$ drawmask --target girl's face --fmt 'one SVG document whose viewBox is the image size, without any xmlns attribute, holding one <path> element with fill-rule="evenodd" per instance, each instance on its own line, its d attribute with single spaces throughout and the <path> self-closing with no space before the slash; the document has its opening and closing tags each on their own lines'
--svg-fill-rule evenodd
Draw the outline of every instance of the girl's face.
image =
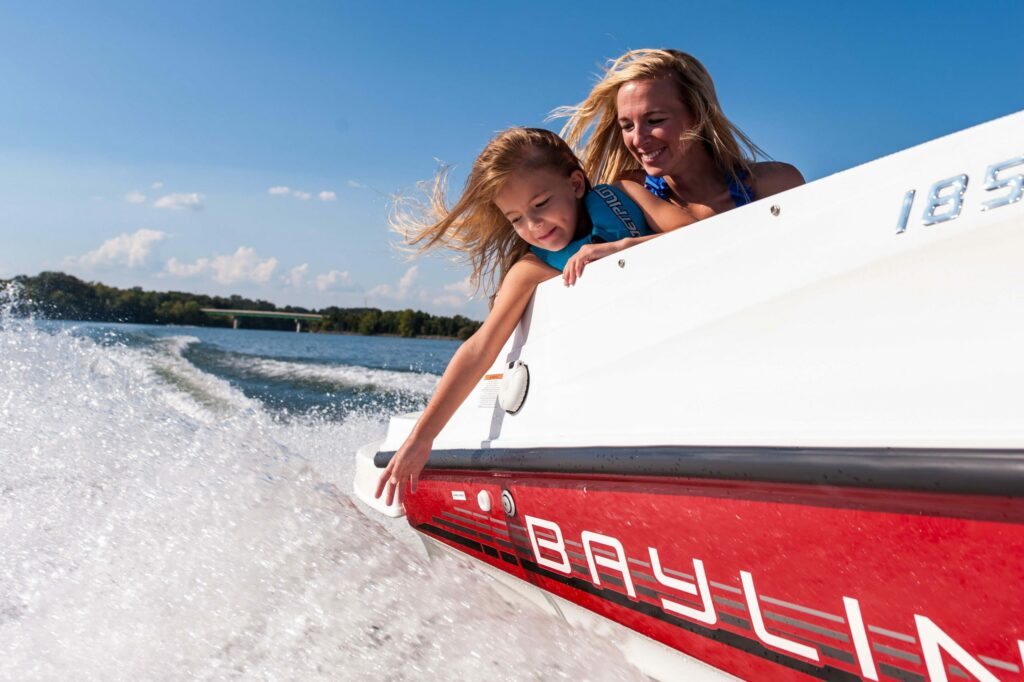
<svg viewBox="0 0 1024 682">
<path fill-rule="evenodd" d="M 652 79 L 627 82 L 619 88 L 616 102 L 618 119 L 623 141 L 627 149 L 639 162 L 648 175 L 658 176 L 671 175 L 684 166 L 687 153 L 694 140 L 684 137 L 695 125 L 694 117 L 680 98 L 676 84 L 669 78 Z"/>
<path fill-rule="evenodd" d="M 575 238 L 578 222 L 580 200 L 585 192 L 585 181 L 583 173 L 577 169 L 567 176 L 556 170 L 544 168 L 515 172 L 509 177 L 495 196 L 494 203 L 509 221 L 520 237 L 529 244 L 550 251 L 559 251 Z"/>
</svg>

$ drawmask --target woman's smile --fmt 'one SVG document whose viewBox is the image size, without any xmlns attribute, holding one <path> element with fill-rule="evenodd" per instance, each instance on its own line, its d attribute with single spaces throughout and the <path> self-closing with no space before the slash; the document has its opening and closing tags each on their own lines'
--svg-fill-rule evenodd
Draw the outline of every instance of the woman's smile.
<svg viewBox="0 0 1024 682">
<path fill-rule="evenodd" d="M 660 157 L 663 151 L 665 151 L 665 147 L 663 146 L 653 150 L 645 150 L 641 148 L 636 149 L 639 154 L 641 163 L 646 166 L 655 164 Z"/>
</svg>

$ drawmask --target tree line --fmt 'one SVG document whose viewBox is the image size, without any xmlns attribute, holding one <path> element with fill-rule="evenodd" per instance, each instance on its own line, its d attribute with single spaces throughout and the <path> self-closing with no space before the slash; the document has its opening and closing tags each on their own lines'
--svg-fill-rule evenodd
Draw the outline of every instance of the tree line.
<svg viewBox="0 0 1024 682">
<path fill-rule="evenodd" d="M 179 292 L 161 292 L 145 291 L 139 287 L 123 289 L 81 279 L 61 272 L 43 272 L 34 277 L 18 276 L 10 280 L 0 280 L 0 289 L 13 282 L 22 290 L 14 304 L 24 312 L 31 312 L 50 319 L 149 324 L 168 324 L 223 327 L 232 325 L 229 318 L 204 314 L 201 308 L 225 308 L 255 311 L 314 313 L 323 315 L 323 320 L 303 322 L 303 328 L 313 332 L 339 332 L 372 335 L 395 335 L 410 338 L 428 336 L 466 339 L 479 328 L 480 323 L 460 315 L 445 317 L 408 309 L 396 311 L 373 308 L 343 308 L 333 307 L 317 310 L 293 306 L 278 307 L 268 301 L 253 300 L 236 295 L 227 297 Z M 241 323 L 244 328 L 294 331 L 294 323 L 289 319 L 245 318 Z"/>
</svg>

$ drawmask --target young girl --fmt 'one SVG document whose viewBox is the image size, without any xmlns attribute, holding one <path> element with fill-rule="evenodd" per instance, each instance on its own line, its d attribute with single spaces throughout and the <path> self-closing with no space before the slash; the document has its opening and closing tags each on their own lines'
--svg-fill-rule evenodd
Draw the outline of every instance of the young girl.
<svg viewBox="0 0 1024 682">
<path fill-rule="evenodd" d="M 431 451 L 434 439 L 494 361 L 517 324 L 537 285 L 561 272 L 566 286 L 575 284 L 587 263 L 697 220 L 685 209 L 656 199 L 637 183 L 628 181 L 591 188 L 578 160 L 564 140 L 548 130 L 512 127 L 493 138 L 474 162 L 462 196 L 450 210 L 446 208 L 444 171 L 437 178 L 430 196 L 427 220 L 416 211 L 395 211 L 391 221 L 410 244 L 420 244 L 421 251 L 443 244 L 465 254 L 473 266 L 471 279 L 477 287 L 499 285 L 491 301 L 491 310 L 480 329 L 458 349 L 444 373 L 433 396 L 412 431 L 381 474 L 375 494 L 378 498 L 386 491 L 386 503 L 403 502 L 407 491 L 414 490 Z"/>
</svg>

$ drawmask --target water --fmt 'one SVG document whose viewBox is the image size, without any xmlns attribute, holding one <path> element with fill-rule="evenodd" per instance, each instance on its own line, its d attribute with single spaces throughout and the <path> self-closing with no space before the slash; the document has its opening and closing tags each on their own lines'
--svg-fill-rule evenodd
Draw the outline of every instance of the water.
<svg viewBox="0 0 1024 682">
<path fill-rule="evenodd" d="M 504 602 L 485 576 L 452 560 L 429 563 L 404 524 L 367 513 L 351 499 L 351 481 L 355 448 L 382 436 L 388 415 L 422 407 L 456 346 L 455 342 L 124 325 L 55 323 L 14 318 L 5 306 L 0 323 L 0 680 L 75 680 L 542 679 L 642 680 L 618 651 L 611 636 L 582 636 L 551 616 Z"/>
</svg>

